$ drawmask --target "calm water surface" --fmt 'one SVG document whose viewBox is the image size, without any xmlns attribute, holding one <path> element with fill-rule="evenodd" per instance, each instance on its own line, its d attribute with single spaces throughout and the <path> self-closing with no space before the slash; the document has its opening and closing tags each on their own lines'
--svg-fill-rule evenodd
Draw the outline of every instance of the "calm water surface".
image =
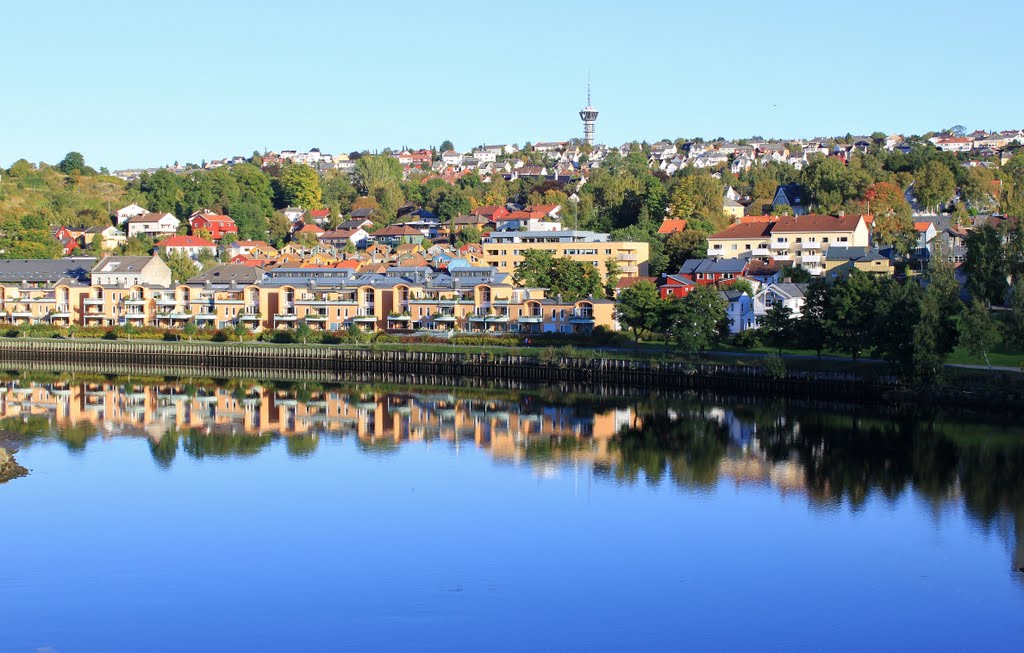
<svg viewBox="0 0 1024 653">
<path fill-rule="evenodd" d="M 1024 640 L 1024 476 L 1024 434 L 1014 427 L 880 417 L 771 403 L 752 405 L 692 398 L 616 397 L 472 391 L 163 382 L 149 385 L 99 377 L 0 381 L 0 435 L 31 475 L 0 484 L 0 651 L 533 651 L 821 651 L 1021 651 Z"/>
</svg>

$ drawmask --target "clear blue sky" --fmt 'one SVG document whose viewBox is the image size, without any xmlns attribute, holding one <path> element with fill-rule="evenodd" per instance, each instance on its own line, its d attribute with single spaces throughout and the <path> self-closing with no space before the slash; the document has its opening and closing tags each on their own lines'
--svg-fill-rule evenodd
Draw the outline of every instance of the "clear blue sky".
<svg viewBox="0 0 1024 653">
<path fill-rule="evenodd" d="M 0 165 L 22 158 L 55 162 L 70 150 L 80 150 L 94 167 L 150 166 L 250 153 L 255 149 L 319 148 L 331 152 L 438 144 L 447 137 L 461 150 L 483 143 L 553 140 L 582 135 L 577 112 L 584 103 L 587 72 L 591 70 L 599 142 L 685 137 L 800 136 L 884 132 L 919 133 L 956 124 L 985 129 L 1024 128 L 1024 88 L 1017 77 L 1020 61 L 1012 35 L 1024 19 L 1023 4 L 1013 0 L 920 0 L 668 2 L 443 2 L 227 2 L 118 0 L 103 2 L 19 2 L 1 9 L 5 62 L 0 68 Z"/>
</svg>

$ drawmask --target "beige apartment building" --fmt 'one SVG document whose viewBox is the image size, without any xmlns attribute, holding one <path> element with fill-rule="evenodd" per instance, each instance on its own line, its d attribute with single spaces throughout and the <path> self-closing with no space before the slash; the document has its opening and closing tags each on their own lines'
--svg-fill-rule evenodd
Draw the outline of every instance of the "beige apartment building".
<svg viewBox="0 0 1024 653">
<path fill-rule="evenodd" d="M 523 252 L 531 250 L 549 251 L 557 257 L 565 257 L 592 265 L 600 272 L 602 280 L 606 277 L 607 261 L 615 261 L 622 277 L 639 277 L 648 276 L 649 244 L 644 242 L 610 242 L 608 234 L 585 231 L 564 231 L 494 231 L 482 240 L 485 263 L 501 272 L 511 274 L 524 261 Z"/>
<path fill-rule="evenodd" d="M 870 243 L 870 234 L 868 226 L 872 216 L 841 214 L 837 216 L 823 215 L 783 216 L 775 217 L 764 216 L 742 221 L 708 237 L 708 257 L 735 258 L 746 256 L 761 258 L 771 258 L 786 265 L 798 266 L 817 276 L 825 273 L 827 252 L 830 246 L 851 247 L 868 247 Z"/>
</svg>

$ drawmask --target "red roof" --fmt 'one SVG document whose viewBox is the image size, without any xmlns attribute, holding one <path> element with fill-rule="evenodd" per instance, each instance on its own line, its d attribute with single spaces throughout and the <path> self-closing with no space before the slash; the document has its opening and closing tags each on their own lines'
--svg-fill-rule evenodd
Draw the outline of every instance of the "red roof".
<svg viewBox="0 0 1024 653">
<path fill-rule="evenodd" d="M 549 216 L 546 212 L 534 210 L 528 211 L 515 211 L 507 215 L 494 218 L 495 221 L 530 220 L 541 220 Z"/>
<path fill-rule="evenodd" d="M 622 277 L 617 281 L 616 288 L 621 289 L 633 286 L 641 281 L 646 281 L 656 285 L 657 279 L 654 277 Z"/>
<path fill-rule="evenodd" d="M 293 232 L 299 234 L 305 233 L 322 234 L 324 233 L 324 229 L 314 224 L 304 224 L 301 228 Z"/>
<path fill-rule="evenodd" d="M 361 262 L 357 260 L 342 260 L 334 263 L 332 267 L 336 268 L 357 270 L 361 264 Z"/>
<path fill-rule="evenodd" d="M 390 236 L 422 236 L 422 232 L 416 229 L 402 225 L 391 225 L 375 232 L 371 234 L 373 237 Z"/>
<path fill-rule="evenodd" d="M 914 222 L 914 227 L 916 231 L 922 232 L 926 232 L 931 225 L 932 227 L 932 223 L 927 221 L 922 221 L 918 222 Z"/>
<path fill-rule="evenodd" d="M 496 213 L 509 212 L 503 206 L 482 206 L 470 211 L 470 214 L 478 215 L 489 218 L 493 217 Z"/>
<path fill-rule="evenodd" d="M 662 223 L 657 232 L 664 235 L 676 233 L 684 231 L 687 225 L 687 219 L 665 219 Z"/>
<path fill-rule="evenodd" d="M 330 213 L 330 209 L 316 209 L 309 212 L 311 217 L 316 218 L 327 218 Z"/>
<path fill-rule="evenodd" d="M 740 222 L 742 223 L 731 225 L 723 230 L 709 236 L 709 238 L 724 239 L 737 239 L 766 238 L 770 236 L 771 230 L 775 223 L 771 222 Z"/>
<path fill-rule="evenodd" d="M 800 232 L 832 232 L 853 231 L 864 216 L 857 214 L 849 214 L 838 216 L 809 214 L 800 216 L 781 216 L 771 229 L 772 233 Z"/>
<path fill-rule="evenodd" d="M 526 207 L 528 211 L 541 212 L 547 214 L 560 208 L 560 204 L 548 204 L 544 205 L 534 205 Z"/>
<path fill-rule="evenodd" d="M 233 219 L 226 215 L 210 213 L 196 216 L 190 219 L 193 221 L 204 220 L 210 223 L 222 223 L 235 224 Z"/>
<path fill-rule="evenodd" d="M 175 235 L 156 243 L 154 247 L 161 248 L 184 248 L 201 247 L 216 248 L 215 243 L 205 239 L 195 236 Z"/>
</svg>

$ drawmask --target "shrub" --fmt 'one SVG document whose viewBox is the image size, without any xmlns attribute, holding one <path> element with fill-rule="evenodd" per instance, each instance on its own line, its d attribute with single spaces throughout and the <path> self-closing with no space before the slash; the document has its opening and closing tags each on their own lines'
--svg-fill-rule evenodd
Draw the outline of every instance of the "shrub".
<svg viewBox="0 0 1024 653">
<path fill-rule="evenodd" d="M 787 374 L 787 368 L 782 358 L 775 354 L 771 354 L 763 359 L 761 366 L 769 378 L 776 380 L 786 378 Z"/>
<path fill-rule="evenodd" d="M 762 345 L 757 329 L 749 329 L 735 334 L 732 339 L 732 344 L 737 347 L 748 349 L 760 347 Z"/>
</svg>

